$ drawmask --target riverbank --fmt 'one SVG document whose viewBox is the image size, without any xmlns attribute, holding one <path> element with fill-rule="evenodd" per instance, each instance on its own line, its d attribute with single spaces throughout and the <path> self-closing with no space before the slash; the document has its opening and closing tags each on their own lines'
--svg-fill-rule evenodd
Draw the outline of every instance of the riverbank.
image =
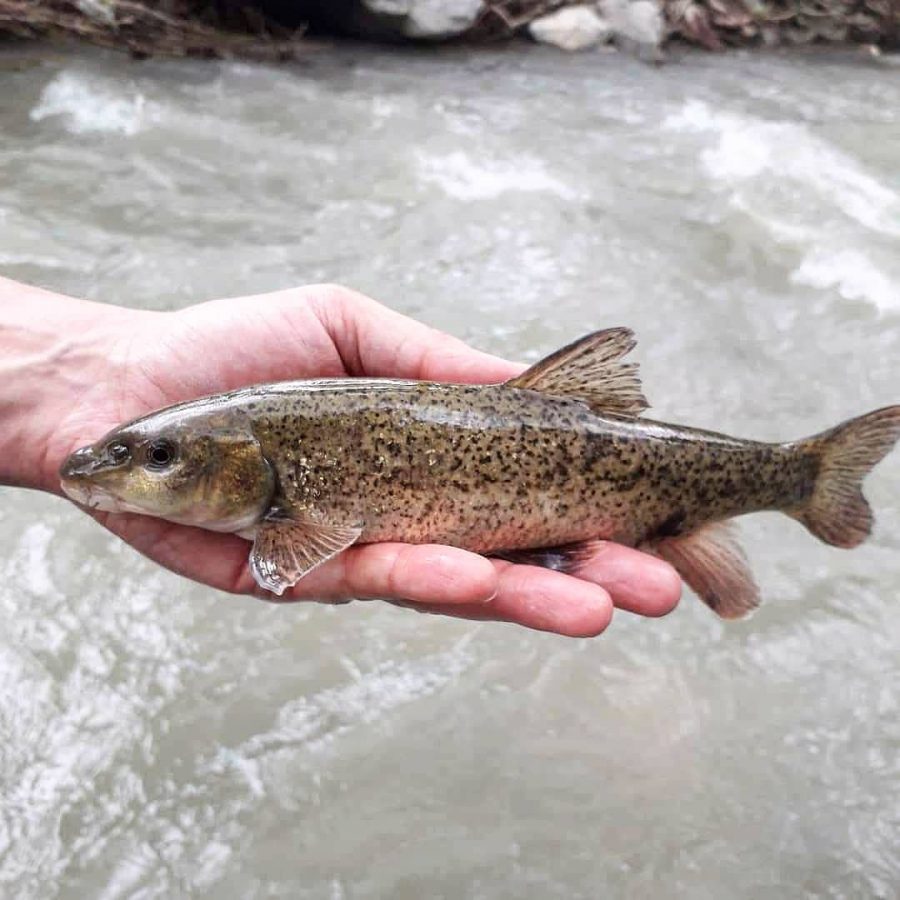
<svg viewBox="0 0 900 900">
<path fill-rule="evenodd" d="M 874 52 L 900 48 L 900 4 L 894 0 L 600 0 L 594 4 L 565 0 L 306 0 L 155 0 L 0 0 L 0 36 L 16 39 L 74 39 L 127 51 L 136 56 L 196 56 L 282 59 L 304 54 L 315 47 L 309 36 L 336 35 L 378 42 L 428 43 L 458 41 L 474 43 L 530 39 L 552 44 L 566 50 L 582 50 L 607 44 L 659 55 L 669 44 L 684 43 L 718 51 L 728 48 L 858 44 L 870 46 Z"/>
</svg>

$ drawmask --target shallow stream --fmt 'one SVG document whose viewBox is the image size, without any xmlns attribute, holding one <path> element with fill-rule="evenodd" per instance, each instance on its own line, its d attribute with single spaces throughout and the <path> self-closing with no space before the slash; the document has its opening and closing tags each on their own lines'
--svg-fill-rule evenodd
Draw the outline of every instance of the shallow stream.
<svg viewBox="0 0 900 900">
<path fill-rule="evenodd" d="M 620 614 L 602 639 L 573 641 L 505 626 L 428 617 L 378 604 L 272 606 L 216 593 L 159 570 L 59 499 L 6 489 L 0 501 L 0 893 L 7 898 L 535 898 L 896 898 L 900 885 L 900 457 L 895 453 L 867 484 L 879 518 L 872 542 L 851 554 L 820 545 L 787 518 L 757 515 L 741 526 L 766 602 L 750 621 L 723 625 L 689 595 L 671 617 L 653 622 Z M 489 350 L 530 361 L 591 329 L 623 323 L 637 330 L 646 391 L 657 417 L 765 439 L 796 438 L 900 397 L 900 69 L 860 57 L 692 56 L 658 69 L 610 53 L 574 56 L 525 47 L 499 52 L 398 53 L 351 47 L 282 69 L 233 63 L 134 62 L 117 55 L 6 48 L 0 55 L 0 272 L 12 278 L 107 302 L 160 309 L 322 280 L 343 282 Z"/>
</svg>

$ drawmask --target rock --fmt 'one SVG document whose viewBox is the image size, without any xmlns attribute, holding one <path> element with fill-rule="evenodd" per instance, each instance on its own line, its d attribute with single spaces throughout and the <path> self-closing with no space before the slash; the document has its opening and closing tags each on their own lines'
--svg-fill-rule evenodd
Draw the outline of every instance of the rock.
<svg viewBox="0 0 900 900">
<path fill-rule="evenodd" d="M 89 18 L 103 26 L 114 27 L 116 22 L 115 4 L 110 0 L 75 0 L 75 5 L 79 11 Z"/>
<path fill-rule="evenodd" d="M 600 0 L 600 9 L 607 21 L 615 39 L 629 45 L 658 48 L 661 44 L 665 35 L 665 27 L 661 4 L 653 0 Z"/>
<path fill-rule="evenodd" d="M 612 33 L 610 27 L 590 5 L 565 7 L 531 22 L 528 30 L 534 40 L 555 46 L 568 51 L 576 51 L 586 49 L 608 40 Z"/>
<path fill-rule="evenodd" d="M 408 38 L 437 40 L 455 37 L 467 31 L 475 21 L 482 8 L 482 0 L 362 0 L 362 4 L 373 14 L 387 16 L 396 20 L 401 35 Z"/>
<path fill-rule="evenodd" d="M 251 6 L 258 4 L 279 23 L 290 27 L 308 23 L 312 32 L 345 35 L 372 41 L 399 42 L 414 40 L 437 40 L 457 38 L 469 30 L 485 7 L 482 0 L 249 0 Z"/>
</svg>

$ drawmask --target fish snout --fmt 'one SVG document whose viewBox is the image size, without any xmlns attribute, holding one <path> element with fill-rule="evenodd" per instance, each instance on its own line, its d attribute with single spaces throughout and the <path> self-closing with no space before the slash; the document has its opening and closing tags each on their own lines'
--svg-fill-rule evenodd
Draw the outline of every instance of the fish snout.
<svg viewBox="0 0 900 900">
<path fill-rule="evenodd" d="M 94 475 L 108 464 L 92 447 L 88 446 L 79 449 L 70 454 L 63 463 L 60 469 L 60 477 L 64 480 L 75 480 L 89 478 Z"/>
<path fill-rule="evenodd" d="M 60 468 L 60 483 L 64 494 L 76 503 L 94 510 L 119 511 L 123 505 L 110 493 L 108 485 L 98 483 L 97 475 L 107 474 L 118 466 L 110 459 L 107 453 L 96 451 L 91 445 L 76 450 L 67 457 Z"/>
</svg>

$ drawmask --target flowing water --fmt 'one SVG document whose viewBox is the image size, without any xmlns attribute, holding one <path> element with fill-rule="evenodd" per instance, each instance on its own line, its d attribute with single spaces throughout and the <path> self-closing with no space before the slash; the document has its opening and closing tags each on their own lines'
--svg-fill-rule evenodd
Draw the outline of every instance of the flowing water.
<svg viewBox="0 0 900 900">
<path fill-rule="evenodd" d="M 377 604 L 274 606 L 215 593 L 156 568 L 58 498 L 4 490 L 0 512 L 0 894 L 5 897 L 428 898 L 897 898 L 900 887 L 900 455 L 894 454 L 868 482 L 879 520 L 872 542 L 851 554 L 820 545 L 787 518 L 752 516 L 741 527 L 767 601 L 752 620 L 724 625 L 689 595 L 671 617 L 653 622 L 620 614 L 600 640 L 569 640 L 506 626 L 427 617 Z M 160 309 L 320 280 L 342 281 L 487 349 L 528 361 L 593 328 L 626 323 L 638 331 L 646 391 L 657 417 L 762 438 L 795 438 L 900 396 L 900 70 L 860 57 L 693 56 L 659 69 L 605 53 L 573 57 L 526 47 L 506 52 L 402 53 L 349 48 L 282 69 L 231 63 L 133 62 L 117 55 L 6 49 L 0 64 L 0 270 L 7 276 L 112 303 Z"/>
</svg>

